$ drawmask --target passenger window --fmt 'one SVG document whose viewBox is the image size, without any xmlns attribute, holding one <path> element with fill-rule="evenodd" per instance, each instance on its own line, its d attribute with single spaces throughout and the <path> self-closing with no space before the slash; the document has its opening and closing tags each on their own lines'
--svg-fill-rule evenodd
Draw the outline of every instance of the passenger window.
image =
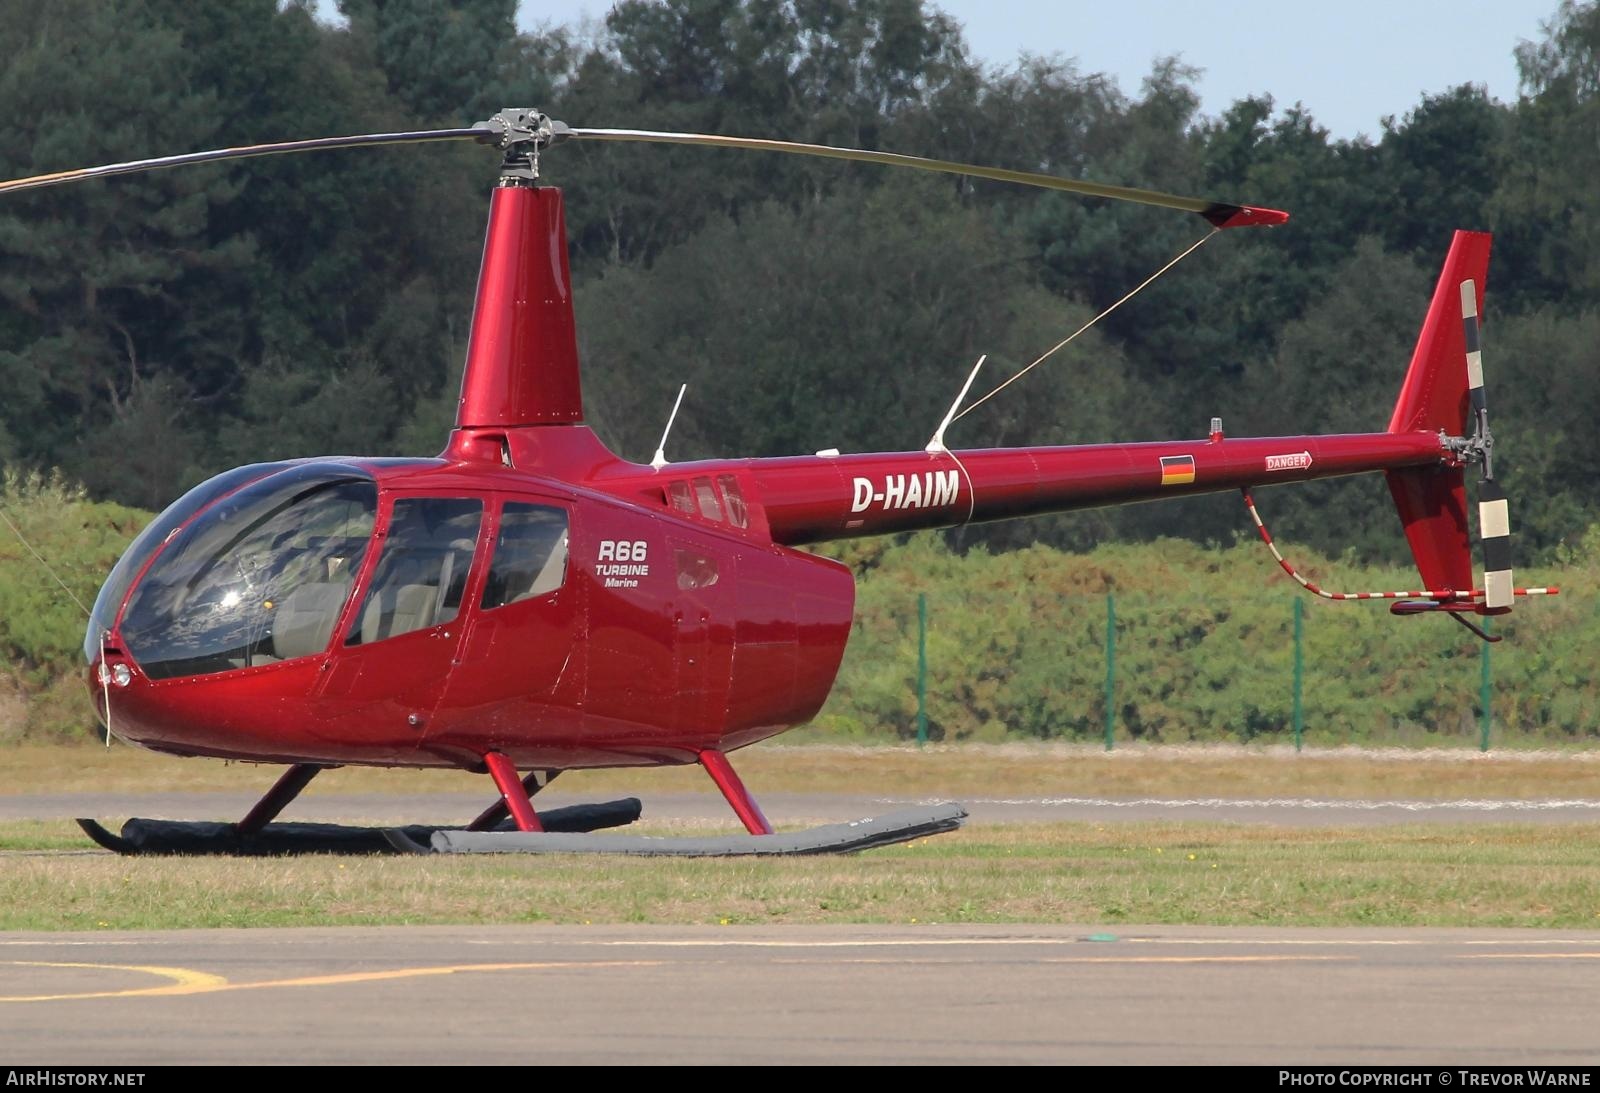
<svg viewBox="0 0 1600 1093">
<path fill-rule="evenodd" d="M 695 512 L 695 508 L 689 485 L 686 481 L 678 480 L 669 483 L 669 491 L 672 508 L 691 515 Z"/>
<path fill-rule="evenodd" d="M 731 475 L 720 475 L 718 481 L 727 510 L 729 523 L 738 528 L 746 528 L 748 524 L 748 512 L 737 479 Z"/>
<path fill-rule="evenodd" d="M 458 615 L 481 523 L 483 503 L 479 500 L 455 498 L 402 498 L 395 501 L 386 540 L 360 611 L 356 615 L 346 642 L 350 645 L 366 644 L 452 621 Z"/>
<path fill-rule="evenodd" d="M 707 588 L 717 584 L 719 579 L 718 566 L 716 560 L 709 555 L 694 551 L 678 549 L 674 551 L 677 574 L 677 588 L 684 590 L 693 590 Z"/>
<path fill-rule="evenodd" d="M 705 477 L 698 477 L 692 480 L 695 495 L 700 515 L 708 519 L 720 521 L 722 517 L 721 508 L 710 479 Z"/>
<path fill-rule="evenodd" d="M 565 510 L 554 507 L 509 501 L 504 505 L 490 570 L 481 600 L 481 607 L 490 609 L 553 592 L 563 584 L 568 554 L 568 522 Z"/>
</svg>

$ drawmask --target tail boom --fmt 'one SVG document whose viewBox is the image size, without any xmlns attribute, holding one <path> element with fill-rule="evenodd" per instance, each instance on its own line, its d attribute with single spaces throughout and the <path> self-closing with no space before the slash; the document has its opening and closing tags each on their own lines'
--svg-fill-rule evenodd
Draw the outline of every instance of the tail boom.
<svg viewBox="0 0 1600 1093">
<path fill-rule="evenodd" d="M 1417 432 L 1227 439 L 1111 445 L 797 457 L 743 462 L 759 496 L 775 542 L 794 545 L 988 521 L 1401 468 L 1439 467 L 1448 455 L 1436 433 Z"/>
</svg>

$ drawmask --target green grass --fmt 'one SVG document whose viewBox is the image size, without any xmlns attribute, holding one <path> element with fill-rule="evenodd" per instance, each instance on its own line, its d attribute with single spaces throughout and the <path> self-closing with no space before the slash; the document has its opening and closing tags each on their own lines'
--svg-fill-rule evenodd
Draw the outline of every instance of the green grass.
<svg viewBox="0 0 1600 1093">
<path fill-rule="evenodd" d="M 0 824 L 0 851 L 57 851 L 88 850 L 93 846 L 76 824 L 65 820 L 26 820 Z"/>
<path fill-rule="evenodd" d="M 656 860 L 568 856 L 533 858 L 304 857 L 288 859 L 152 858 L 18 853 L 18 846 L 57 847 L 74 832 L 61 824 L 1 824 L 0 930 L 64 930 L 403 924 L 660 922 L 677 924 L 1034 922 L 1314 925 L 1600 927 L 1600 825 L 1516 825 L 1294 830 L 1188 823 L 987 825 L 857 856 L 776 860 Z"/>
<path fill-rule="evenodd" d="M 539 858 L 120 858 L 87 850 L 91 844 L 69 821 L 0 822 L 0 930 L 61 930 L 433 923 L 866 923 L 990 922 L 1329 925 L 1473 925 L 1600 928 L 1600 824 L 1420 826 L 1309 830 L 1194 823 L 984 825 L 854 857 L 775 860 L 678 861 L 571 856 Z M 1273 752 L 1237 747 L 1128 749 L 1109 754 L 1083 746 L 1010 744 L 937 748 L 759 747 L 738 754 L 739 768 L 756 793 L 825 791 L 975 798 L 1039 796 L 1490 798 L 1600 797 L 1600 758 L 1592 753 Z M 162 757 L 118 747 L 19 747 L 0 750 L 0 792 L 260 790 L 276 776 L 274 768 Z M 309 792 L 479 792 L 489 798 L 488 779 L 459 772 L 344 770 L 323 775 Z M 696 768 L 579 772 L 563 779 L 562 788 L 595 797 L 626 791 L 649 795 L 711 788 Z M 650 831 L 708 831 L 705 825 L 684 824 Z"/>
<path fill-rule="evenodd" d="M 1500 798 L 1600 798 L 1600 751 L 1377 750 L 1319 749 L 1305 752 L 1234 745 L 1124 747 L 1108 754 L 1096 745 L 1015 742 L 995 745 L 885 746 L 763 744 L 734 754 L 733 761 L 754 794 L 822 792 L 975 798 L 1042 796 L 1187 797 L 1192 796 L 1423 799 Z M 0 794 L 26 794 L 229 791 L 263 793 L 282 767 L 169 757 L 127 746 L 26 744 L 0 748 Z M 464 772 L 347 768 L 323 773 L 307 791 L 311 798 L 324 793 L 474 793 L 494 797 L 488 777 Z M 558 785 L 564 793 L 599 796 L 626 793 L 643 797 L 670 792 L 714 792 L 707 776 L 696 766 L 666 768 L 579 771 L 564 775 Z"/>
</svg>

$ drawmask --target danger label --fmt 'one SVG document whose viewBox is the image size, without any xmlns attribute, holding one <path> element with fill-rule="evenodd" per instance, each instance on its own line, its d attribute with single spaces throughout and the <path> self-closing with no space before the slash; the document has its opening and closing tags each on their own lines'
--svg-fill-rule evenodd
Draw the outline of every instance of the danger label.
<svg viewBox="0 0 1600 1093">
<path fill-rule="evenodd" d="M 1265 470 L 1270 472 L 1300 470 L 1308 468 L 1313 464 L 1313 458 L 1307 450 L 1297 453 L 1265 456 Z"/>
</svg>

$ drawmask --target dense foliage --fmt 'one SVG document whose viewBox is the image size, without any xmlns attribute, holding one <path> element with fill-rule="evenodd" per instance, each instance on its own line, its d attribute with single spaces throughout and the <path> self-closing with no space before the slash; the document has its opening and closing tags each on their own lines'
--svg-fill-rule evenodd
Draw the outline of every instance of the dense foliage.
<svg viewBox="0 0 1600 1093">
<path fill-rule="evenodd" d="M 1586 523 L 1599 487 L 1578 447 L 1596 401 L 1600 323 L 1600 5 L 1563 2 L 1541 41 L 1519 47 L 1523 95 L 1502 104 L 1471 84 L 1426 97 L 1372 140 L 1333 140 L 1306 109 L 1247 97 L 1216 118 L 1198 115 L 1193 71 L 1159 62 L 1136 93 L 1058 56 L 1026 56 L 1005 68 L 980 65 L 934 0 L 626 0 L 597 28 L 516 33 L 514 0 L 341 0 L 333 22 L 297 1 L 63 0 L 0 9 L 0 177 L 262 139 L 465 123 L 508 103 L 536 103 L 575 123 L 783 136 L 905 151 L 1289 207 L 1288 227 L 1224 234 L 1017 389 L 963 420 L 950 439 L 969 446 L 1198 435 L 1215 412 L 1234 434 L 1377 428 L 1386 417 L 1451 229 L 1498 232 L 1485 337 L 1503 464 L 1518 503 L 1523 555 L 1543 556 Z M 429 450 L 449 424 L 493 160 L 480 149 L 437 146 L 257 160 L 14 195 L 0 205 L 0 458 L 12 467 L 58 468 L 99 497 L 156 508 L 208 473 L 243 460 L 329 451 Z M 988 352 L 993 378 L 1028 361 L 1197 237 L 1203 225 L 1181 214 L 834 163 L 679 147 L 570 146 L 547 158 L 550 176 L 567 189 L 589 402 L 601 433 L 626 455 L 646 455 L 679 382 L 691 383 L 674 454 L 767 454 L 919 445 L 973 359 Z M 961 544 L 1046 542 L 1075 549 L 1106 538 L 1223 540 L 1238 523 L 1233 504 L 1190 503 L 967 533 Z M 1280 502 L 1282 529 L 1331 550 L 1398 559 L 1392 516 L 1358 488 L 1324 483 Z"/>
<path fill-rule="evenodd" d="M 92 731 L 95 719 L 84 690 L 82 646 L 84 641 L 85 615 L 107 573 L 134 536 L 150 520 L 150 514 L 109 502 L 89 502 L 80 489 L 53 478 L 8 473 L 0 484 L 0 514 L 11 527 L 0 528 L 0 660 L 6 667 L 0 674 L 0 743 L 27 737 L 80 736 Z M 33 552 L 48 560 L 47 570 Z"/>
<path fill-rule="evenodd" d="M 1251 96 L 1212 118 L 1198 114 L 1194 71 L 1166 60 L 1134 91 L 1053 54 L 982 66 L 933 0 L 624 0 L 597 27 L 515 32 L 515 0 L 339 0 L 337 19 L 320 21 L 304 0 L 58 0 L 0 6 L 0 177 L 267 139 L 469 123 L 504 105 L 536 104 L 576 124 L 768 135 L 903 151 L 1285 207 L 1295 216 L 1285 228 L 1225 233 L 1022 384 L 961 421 L 949 435 L 957 447 L 1198 436 L 1217 413 L 1233 435 L 1377 429 L 1385 422 L 1452 228 L 1498 233 L 1485 322 L 1490 393 L 1524 561 L 1567 558 L 1593 519 L 1600 483 L 1581 451 L 1600 392 L 1600 3 L 1563 0 L 1539 41 L 1517 47 L 1523 91 L 1508 104 L 1469 84 L 1425 97 L 1370 139 L 1333 140 L 1306 108 Z M 493 160 L 483 149 L 431 146 L 255 160 L 12 195 L 0 204 L 0 462 L 12 476 L 58 472 L 96 498 L 152 510 L 211 473 L 240 462 L 321 452 L 435 451 L 451 421 Z M 691 383 L 672 446 L 675 458 L 919 446 L 978 354 L 996 379 L 1030 360 L 1202 234 L 1200 221 L 1181 214 L 854 165 L 688 148 L 568 145 L 546 158 L 547 174 L 567 191 L 588 406 L 600 433 L 625 456 L 648 455 L 678 383 Z M 967 585 L 1008 581 L 1053 550 L 969 562 L 959 552 L 1161 541 L 1140 567 L 1191 544 L 1229 543 L 1242 522 L 1235 498 L 1155 505 L 964 530 L 938 562 Z M 1390 506 L 1375 483 L 1328 482 L 1273 496 L 1274 530 L 1333 556 L 1386 565 L 1405 558 Z M 1015 719 L 1022 732 L 1074 735 L 1098 721 L 1077 678 L 1041 660 L 1023 708 L 993 706 L 977 694 L 939 721 L 954 736 Z M 6 584 L 0 618 L 28 689 L 56 654 L 31 597 Z M 905 693 L 862 676 L 870 651 L 847 674 L 843 701 Z M 103 574 L 112 539 L 86 538 L 68 565 Z M 1191 625 L 1228 634 L 1238 588 Z M 1193 731 L 1239 733 L 1223 702 Z M 95 535 L 130 531 L 127 510 L 107 509 Z M 863 634 L 906 608 L 903 602 L 867 611 Z M 1140 732 L 1176 722 L 1141 701 Z M 1396 725 L 1427 708 L 1390 694 Z M 1221 647 L 1202 659 L 1225 675 Z"/>
<path fill-rule="evenodd" d="M 838 683 L 817 724 L 831 736 L 902 740 L 915 735 L 918 593 L 927 599 L 927 702 L 930 736 L 942 740 L 1102 739 L 1105 722 L 1107 596 L 1115 605 L 1114 714 L 1116 739 L 1152 742 L 1231 741 L 1289 742 L 1293 727 L 1293 602 L 1303 596 L 1304 738 L 1308 744 L 1478 744 L 1480 729 L 1481 642 L 1440 616 L 1396 619 L 1380 604 L 1334 603 L 1305 596 L 1272 562 L 1258 541 L 1218 549 L 1174 540 L 1103 546 L 1083 555 L 1038 545 L 991 557 L 981 549 L 958 555 L 932 536 L 901 544 L 877 543 L 843 552 L 861 570 L 855 628 Z M 1559 583 L 1564 596 L 1537 602 L 1492 625 L 1506 640 L 1491 647 L 1493 744 L 1592 744 L 1600 729 L 1592 713 L 1600 696 L 1591 666 L 1600 656 L 1600 618 L 1593 609 L 1598 525 L 1560 567 L 1526 570 L 1529 583 Z M 1416 575 L 1410 567 L 1371 567 L 1297 550 L 1294 559 L 1311 578 L 1339 590 L 1406 588 Z"/>
</svg>

